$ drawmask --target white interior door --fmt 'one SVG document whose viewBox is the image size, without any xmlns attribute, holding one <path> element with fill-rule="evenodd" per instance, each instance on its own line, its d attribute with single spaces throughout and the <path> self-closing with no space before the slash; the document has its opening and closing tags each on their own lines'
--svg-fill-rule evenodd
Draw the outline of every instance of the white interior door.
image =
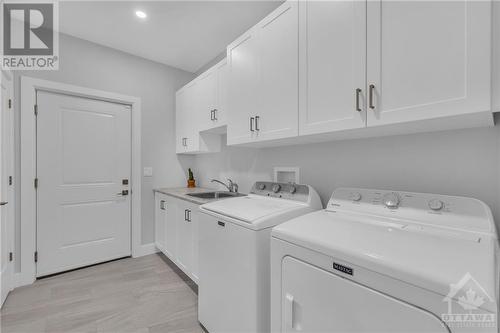
<svg viewBox="0 0 500 333">
<path fill-rule="evenodd" d="M 13 81 L 11 75 L 2 71 L 1 74 L 1 83 L 0 128 L 0 148 L 1 152 L 0 165 L 0 240 L 0 306 L 3 304 L 9 292 L 12 288 L 13 266 L 12 256 L 14 244 L 14 196 L 12 179 L 14 170 L 14 166 L 13 131 L 14 127 L 13 106 Z"/>
<path fill-rule="evenodd" d="M 357 332 L 361 333 L 376 332 L 413 332 L 444 333 L 449 332 L 437 316 L 409 304 L 388 296 L 346 279 L 291 257 L 286 257 L 282 264 L 282 327 L 281 332 L 327 332 L 334 333 Z"/>
<path fill-rule="evenodd" d="M 368 1 L 367 10 L 367 81 L 368 99 L 367 120 L 368 126 L 381 125 L 469 113 L 487 111 L 491 109 L 490 93 L 491 51 L 491 1 Z"/>
<path fill-rule="evenodd" d="M 366 80 L 366 1 L 307 1 L 299 2 L 300 14 L 300 74 L 304 79 L 300 81 L 301 104 L 299 114 L 299 131 L 301 135 L 315 134 L 355 128 L 361 128 L 366 126 L 365 93 L 364 89 Z"/>
<path fill-rule="evenodd" d="M 130 255 L 131 251 L 131 214 L 130 195 L 121 191 L 130 191 L 129 183 L 131 172 L 131 106 L 71 96 L 39 91 L 37 95 L 38 114 L 37 119 L 37 176 L 39 181 L 37 193 L 37 249 L 38 253 L 37 276 L 41 276 Z"/>
</svg>

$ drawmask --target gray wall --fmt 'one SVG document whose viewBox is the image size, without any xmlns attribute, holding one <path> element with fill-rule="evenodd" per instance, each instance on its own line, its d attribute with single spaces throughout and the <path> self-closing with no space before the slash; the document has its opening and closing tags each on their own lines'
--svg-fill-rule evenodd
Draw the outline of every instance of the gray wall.
<svg viewBox="0 0 500 333">
<path fill-rule="evenodd" d="M 500 125 L 490 128 L 482 128 L 353 140 L 339 141 L 293 146 L 259 149 L 232 147 L 223 147 L 223 153 L 197 156 L 194 170 L 201 186 L 218 188 L 210 183 L 209 178 L 231 178 L 239 184 L 241 192 L 248 192 L 255 180 L 272 180 L 274 166 L 300 166 L 301 182 L 312 185 L 320 194 L 323 204 L 326 204 L 333 190 L 338 187 L 355 187 L 423 192 L 474 197 L 484 201 L 492 208 L 499 229 L 500 215 L 499 190 L 500 186 Z"/>
<path fill-rule="evenodd" d="M 175 91 L 193 78 L 193 74 L 127 54 L 119 51 L 65 35 L 60 35 L 60 69 L 56 71 L 37 71 L 15 72 L 17 110 L 20 110 L 19 100 L 20 76 L 24 75 L 39 78 L 118 93 L 140 97 L 142 101 L 142 165 L 153 167 L 154 177 L 142 179 L 142 243 L 146 244 L 154 241 L 154 200 L 152 191 L 153 187 L 184 185 L 185 181 L 184 171 L 194 159 L 188 156 L 176 156 L 175 151 Z M 19 113 L 17 113 L 16 137 L 17 167 L 20 163 L 19 150 Z M 20 206 L 17 205 L 16 233 L 19 238 L 19 220 Z M 19 167 L 16 171 L 16 179 L 20 180 Z M 20 194 L 17 190 L 17 202 L 20 203 Z M 20 251 L 20 245 L 18 241 L 17 251 Z"/>
</svg>

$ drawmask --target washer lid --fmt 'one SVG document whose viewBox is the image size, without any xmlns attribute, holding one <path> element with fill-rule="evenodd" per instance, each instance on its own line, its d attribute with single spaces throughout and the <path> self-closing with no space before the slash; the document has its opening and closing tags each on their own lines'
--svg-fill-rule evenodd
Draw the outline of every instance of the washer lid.
<svg viewBox="0 0 500 333">
<path fill-rule="evenodd" d="M 496 311 L 496 265 L 495 252 L 497 248 L 497 239 L 484 234 L 456 233 L 443 229 L 423 226 L 375 216 L 337 212 L 331 212 L 323 210 L 295 218 L 274 228 L 272 233 L 273 237 L 316 251 L 337 259 L 354 264 L 426 289 L 452 299 L 459 296 L 453 289 L 459 287 L 468 276 L 485 291 L 484 303 L 479 307 L 493 312 Z"/>
<path fill-rule="evenodd" d="M 282 199 L 278 199 L 253 195 L 249 195 L 244 197 L 239 197 L 216 201 L 205 204 L 201 206 L 202 209 L 246 222 L 251 224 L 257 221 L 265 218 L 269 218 L 300 208 L 306 207 L 307 206 L 303 203 Z"/>
</svg>

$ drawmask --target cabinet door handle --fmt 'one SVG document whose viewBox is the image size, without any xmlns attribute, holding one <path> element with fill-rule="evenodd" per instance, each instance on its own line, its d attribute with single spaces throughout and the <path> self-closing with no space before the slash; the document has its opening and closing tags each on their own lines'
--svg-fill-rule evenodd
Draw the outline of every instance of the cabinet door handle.
<svg viewBox="0 0 500 333">
<path fill-rule="evenodd" d="M 260 118 L 261 117 L 257 116 L 255 118 L 255 130 L 258 131 L 260 130 L 258 126 L 258 122 Z"/>
<path fill-rule="evenodd" d="M 185 213 L 184 220 L 187 221 L 187 210 L 185 210 Z"/>
<path fill-rule="evenodd" d="M 188 222 L 191 222 L 191 210 L 188 210 Z"/>
<path fill-rule="evenodd" d="M 371 109 L 375 109 L 374 100 L 374 95 L 375 85 L 371 84 L 369 87 L 369 106 Z"/>
<path fill-rule="evenodd" d="M 225 227 L 225 223 L 221 221 L 218 221 L 218 225 L 222 227 Z"/>
<path fill-rule="evenodd" d="M 213 115 L 213 110 L 210 110 L 210 119 L 213 121 L 214 120 Z"/>
<path fill-rule="evenodd" d="M 360 97 L 362 90 L 359 88 L 357 88 L 356 91 L 356 111 L 360 112 L 363 110 L 360 107 Z"/>
<path fill-rule="evenodd" d="M 253 132 L 254 132 L 253 123 L 255 118 L 253 117 L 251 117 L 250 120 L 250 131 Z"/>
<path fill-rule="evenodd" d="M 213 120 L 216 120 L 214 121 L 218 120 L 217 117 L 217 111 L 219 110 L 215 109 L 213 111 Z"/>
<path fill-rule="evenodd" d="M 161 210 L 165 210 L 166 209 L 165 204 L 166 203 L 165 200 L 161 200 L 160 203 L 160 208 Z"/>
</svg>

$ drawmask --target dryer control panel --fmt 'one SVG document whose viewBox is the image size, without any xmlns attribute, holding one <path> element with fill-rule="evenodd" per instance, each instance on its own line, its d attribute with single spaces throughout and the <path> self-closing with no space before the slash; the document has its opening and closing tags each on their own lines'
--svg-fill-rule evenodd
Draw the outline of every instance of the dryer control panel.
<svg viewBox="0 0 500 333">
<path fill-rule="evenodd" d="M 353 188 L 341 188 L 334 191 L 328 204 L 327 210 L 334 211 L 347 211 L 389 217 L 396 219 L 410 220 L 417 224 L 424 224 L 479 232 L 496 233 L 491 211 L 488 206 L 479 200 L 471 198 L 412 192 Z"/>
</svg>

